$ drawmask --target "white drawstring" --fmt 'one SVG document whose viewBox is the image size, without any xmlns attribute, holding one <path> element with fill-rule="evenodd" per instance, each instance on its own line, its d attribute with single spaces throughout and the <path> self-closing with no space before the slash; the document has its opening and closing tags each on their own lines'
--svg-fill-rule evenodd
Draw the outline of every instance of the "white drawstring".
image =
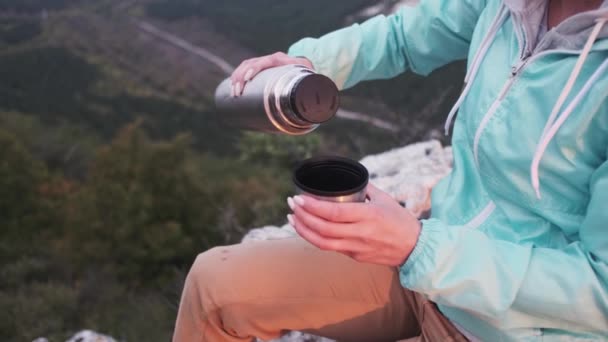
<svg viewBox="0 0 608 342">
<path fill-rule="evenodd" d="M 588 39 L 576 64 L 564 88 L 557 101 L 541 135 L 540 141 L 535 152 L 531 166 L 531 182 L 538 198 L 541 198 L 540 188 L 539 169 L 540 162 L 548 145 L 564 122 L 569 117 L 583 97 L 590 89 L 593 83 L 595 83 L 605 69 L 608 68 L 608 61 L 604 62 L 582 89 L 577 96 L 563 112 L 557 119 L 557 117 L 571 91 L 593 46 L 608 18 L 597 19 L 597 23 Z"/>
<path fill-rule="evenodd" d="M 499 11 L 496 16 L 481 44 L 471 64 L 470 70 L 466 73 L 464 81 L 465 84 L 469 83 L 470 79 L 475 77 L 481 63 L 485 57 L 486 54 L 497 33 L 502 26 L 507 17 L 509 13 L 506 6 L 503 6 Z"/>
<path fill-rule="evenodd" d="M 484 38 L 474 58 L 470 68 L 465 77 L 465 86 L 457 101 L 449 113 L 444 126 L 445 131 L 445 135 L 448 135 L 453 119 L 470 90 L 473 82 L 486 55 L 493 41 L 499 30 L 508 16 L 509 12 L 504 5 L 498 13 L 487 34 Z"/>
</svg>

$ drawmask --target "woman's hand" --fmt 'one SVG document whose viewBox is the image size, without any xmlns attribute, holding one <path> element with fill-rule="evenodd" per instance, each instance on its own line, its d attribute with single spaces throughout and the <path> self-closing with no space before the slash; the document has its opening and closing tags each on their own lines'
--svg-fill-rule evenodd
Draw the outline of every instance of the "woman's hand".
<svg viewBox="0 0 608 342">
<path fill-rule="evenodd" d="M 370 202 L 364 203 L 336 203 L 317 200 L 311 197 L 303 196 L 288 198 L 288 203 L 295 215 L 288 215 L 288 219 L 300 236 L 321 249 L 339 252 L 349 256 L 356 260 L 361 262 L 392 266 L 400 266 L 406 261 L 417 243 L 421 228 L 419 221 L 406 209 L 402 207 L 389 195 L 370 184 L 367 189 Z"/>
<path fill-rule="evenodd" d="M 308 59 L 300 57 L 293 57 L 281 52 L 256 58 L 249 59 L 242 62 L 233 73 L 231 77 L 232 83 L 232 96 L 239 96 L 242 94 L 245 84 L 258 74 L 260 72 L 266 69 L 283 65 L 296 64 L 304 65 L 313 70 L 313 65 Z"/>
</svg>

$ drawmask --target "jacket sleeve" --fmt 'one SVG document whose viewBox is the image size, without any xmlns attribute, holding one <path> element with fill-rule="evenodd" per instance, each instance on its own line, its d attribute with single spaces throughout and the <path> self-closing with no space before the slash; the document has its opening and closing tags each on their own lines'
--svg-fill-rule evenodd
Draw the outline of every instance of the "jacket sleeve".
<svg viewBox="0 0 608 342">
<path fill-rule="evenodd" d="M 608 162 L 604 162 L 592 175 L 590 186 L 592 196 L 579 232 L 579 240 L 562 249 L 540 248 L 491 239 L 481 231 L 449 226 L 438 220 L 425 220 L 419 241 L 409 260 L 400 268 L 401 283 L 407 288 L 426 294 L 436 303 L 458 308 L 483 316 L 493 325 L 507 329 L 526 328 L 543 328 L 573 331 L 593 331 L 603 335 L 608 334 L 608 209 Z"/>
<path fill-rule="evenodd" d="M 409 69 L 420 74 L 428 74 L 433 70 L 452 61 L 466 58 L 473 31 L 478 19 L 486 4 L 486 0 L 425 0 L 415 7 L 404 6 L 396 13 L 387 17 L 382 15 L 373 18 L 362 24 L 357 24 L 328 34 L 318 39 L 308 38 L 303 39 L 291 46 L 288 55 L 305 57 L 311 60 L 317 72 L 324 74 L 333 79 L 340 89 L 350 87 L 363 80 L 391 78 Z"/>
</svg>

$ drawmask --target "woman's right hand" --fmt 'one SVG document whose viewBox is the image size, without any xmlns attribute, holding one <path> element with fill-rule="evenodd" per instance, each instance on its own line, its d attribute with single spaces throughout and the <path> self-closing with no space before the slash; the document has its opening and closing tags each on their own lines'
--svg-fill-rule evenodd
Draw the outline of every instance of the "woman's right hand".
<svg viewBox="0 0 608 342">
<path fill-rule="evenodd" d="M 236 69 L 231 76 L 232 85 L 231 88 L 231 93 L 233 97 L 237 97 L 241 95 L 247 82 L 251 80 L 260 72 L 266 69 L 283 65 L 296 64 L 304 65 L 313 70 L 313 65 L 307 58 L 299 57 L 292 57 L 282 52 L 278 52 L 273 54 L 246 60 L 241 63 Z"/>
</svg>

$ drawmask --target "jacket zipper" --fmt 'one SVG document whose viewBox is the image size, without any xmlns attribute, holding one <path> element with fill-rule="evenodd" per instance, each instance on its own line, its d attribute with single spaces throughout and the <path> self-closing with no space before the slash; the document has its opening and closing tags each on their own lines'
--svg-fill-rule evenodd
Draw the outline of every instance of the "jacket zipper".
<svg viewBox="0 0 608 342">
<path fill-rule="evenodd" d="M 573 55 L 581 54 L 581 50 L 575 50 L 559 49 L 543 51 L 535 54 L 529 51 L 525 40 L 525 34 L 517 28 L 516 35 L 521 48 L 520 59 L 518 63 L 512 67 L 511 75 L 501 90 L 498 96 L 482 119 L 476 133 L 474 141 L 474 156 L 476 164 L 478 164 L 478 155 L 479 141 L 485 128 L 497 110 L 500 104 L 508 92 L 515 82 L 518 76 L 527 64 L 544 56 L 554 53 Z M 485 208 L 475 217 L 464 226 L 471 229 L 475 229 L 481 226 L 492 214 L 496 208 L 496 204 L 491 200 Z"/>
<path fill-rule="evenodd" d="M 529 55 L 525 55 L 512 69 L 511 74 L 501 90 L 498 96 L 482 119 L 476 132 L 474 140 L 474 157 L 477 164 L 478 164 L 478 150 L 480 138 L 483 132 L 489 121 L 494 115 L 502 101 L 505 97 L 508 92 L 515 82 L 520 72 L 528 62 L 530 60 Z"/>
<path fill-rule="evenodd" d="M 488 123 L 491 117 L 494 115 L 503 99 L 516 80 L 517 76 L 520 75 L 522 70 L 531 62 L 537 59 L 550 54 L 555 53 L 574 55 L 580 54 L 581 50 L 568 50 L 562 49 L 560 50 L 549 50 L 541 52 L 531 56 L 529 55 L 525 56 L 512 68 L 511 75 L 501 90 L 498 96 L 482 120 L 477 130 L 474 143 L 474 155 L 476 163 L 478 164 L 478 152 L 479 142 L 481 135 Z M 482 225 L 490 216 L 496 208 L 496 204 L 491 200 L 490 203 L 474 218 L 465 225 L 467 228 L 475 229 Z"/>
<path fill-rule="evenodd" d="M 513 85 L 523 69 L 530 63 L 540 58 L 553 53 L 560 54 L 576 55 L 581 53 L 581 50 L 554 49 L 556 50 L 548 50 L 530 55 L 528 52 L 516 65 L 512 67 L 511 75 L 501 90 L 497 98 L 490 107 L 488 111 L 484 116 L 476 132 L 473 149 L 474 151 L 474 158 L 477 165 L 478 165 L 478 154 L 479 142 L 482 134 L 490 120 L 497 110 L 502 101 L 506 96 L 508 92 Z"/>
</svg>

